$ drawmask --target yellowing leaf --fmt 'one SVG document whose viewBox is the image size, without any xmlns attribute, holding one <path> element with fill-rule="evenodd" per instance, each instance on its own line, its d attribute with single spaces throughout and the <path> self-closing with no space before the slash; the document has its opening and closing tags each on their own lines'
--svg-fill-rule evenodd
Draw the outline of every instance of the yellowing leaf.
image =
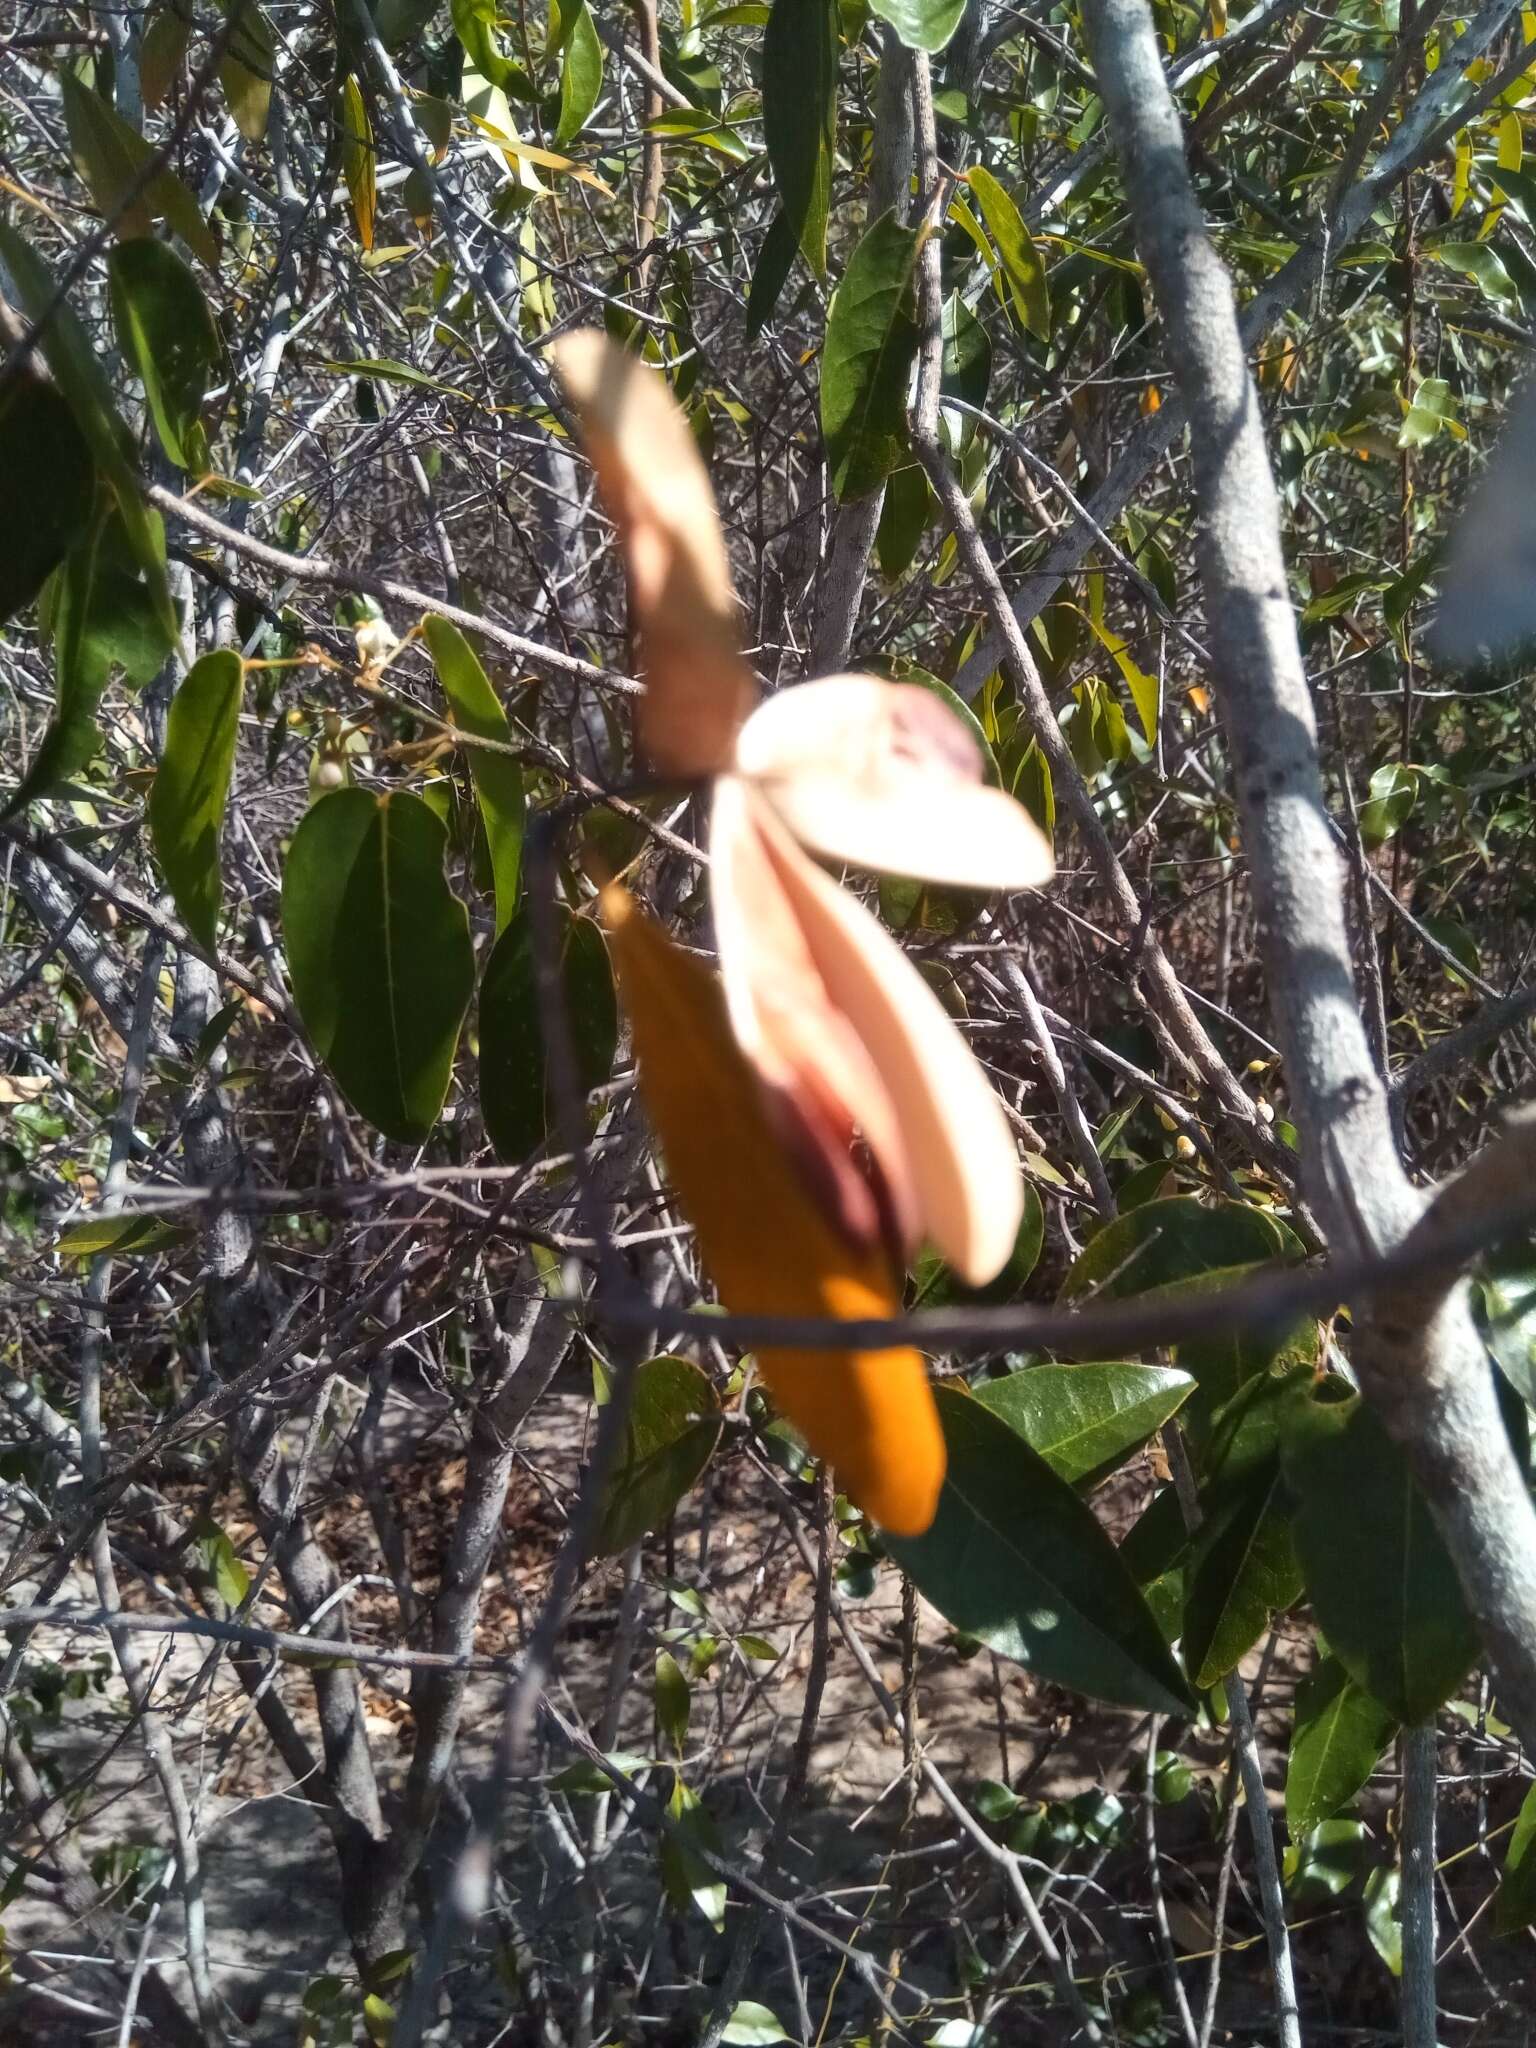
<svg viewBox="0 0 1536 2048">
<path fill-rule="evenodd" d="M 376 158 L 372 122 L 356 75 L 348 74 L 342 85 L 340 109 L 342 168 L 361 245 L 365 252 L 373 250 L 376 203 Z"/>
<path fill-rule="evenodd" d="M 619 885 L 608 885 L 601 900 L 620 988 L 631 1021 L 643 1100 L 661 1140 L 670 1179 L 695 1226 L 700 1253 L 727 1306 L 743 1313 L 853 1317 L 890 1315 L 898 1302 L 897 1279 L 880 1250 L 854 1250 L 829 1223 L 798 1176 L 770 1123 L 759 1085 L 733 1040 L 718 985 L 704 969 L 679 951 Z M 759 1355 L 760 1371 L 779 1404 L 817 1453 L 831 1461 L 853 1498 L 881 1525 L 897 1533 L 921 1533 L 932 1521 L 944 1475 L 944 1441 L 920 1356 L 910 1348 L 873 1352 L 765 1348 Z"/>
<path fill-rule="evenodd" d="M 756 683 L 739 650 L 737 611 L 726 551 L 708 476 L 686 420 L 661 375 L 597 330 L 580 330 L 554 344 L 555 363 L 594 467 L 604 503 L 619 532 L 628 571 L 632 623 L 643 644 L 646 690 L 637 716 L 641 741 L 658 769 L 694 777 L 714 773 L 729 764 L 737 732 L 756 698 Z"/>
</svg>

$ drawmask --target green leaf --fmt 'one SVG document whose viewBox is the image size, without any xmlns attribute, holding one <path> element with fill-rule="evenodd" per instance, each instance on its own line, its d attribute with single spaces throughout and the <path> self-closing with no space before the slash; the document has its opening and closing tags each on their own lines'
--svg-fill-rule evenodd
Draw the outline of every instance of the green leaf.
<svg viewBox="0 0 1536 2048">
<path fill-rule="evenodd" d="M 836 142 L 839 24 L 836 0 L 774 0 L 763 41 L 763 123 L 766 144 L 789 233 L 817 277 L 825 279 L 827 222 Z"/>
<path fill-rule="evenodd" d="M 1285 1886 L 1300 1906 L 1321 1906 L 1335 1901 L 1351 1889 L 1360 1878 L 1368 1831 L 1362 1822 L 1336 1819 L 1324 1822 L 1303 1839 L 1286 1847 L 1283 1862 Z"/>
<path fill-rule="evenodd" d="M 727 2048 L 771 2048 L 771 2044 L 791 2039 L 772 2011 L 764 2005 L 744 2000 L 734 2007 L 720 2038 Z"/>
<path fill-rule="evenodd" d="M 484 969 L 479 1004 L 481 1105 L 488 1135 L 499 1156 L 510 1164 L 524 1160 L 541 1145 L 552 1127 L 531 915 L 525 905 L 498 938 Z M 560 940 L 567 1015 L 580 1084 L 589 1091 L 609 1078 L 617 1039 L 617 1008 L 610 966 L 601 934 L 589 918 L 567 918 Z"/>
<path fill-rule="evenodd" d="M 1402 1455 L 1359 1395 L 1340 1402 L 1297 1391 L 1284 1416 L 1283 1452 L 1286 1476 L 1297 1499 L 1294 1538 L 1317 1620 L 1334 1653 L 1353 1678 L 1406 1725 L 1426 1720 L 1456 1691 L 1478 1653 L 1478 1638 L 1451 1561 Z"/>
<path fill-rule="evenodd" d="M 1148 1203 L 1106 1225 L 1093 1236 L 1066 1274 L 1060 1295 L 1065 1302 L 1090 1294 L 1106 1299 L 1123 1298 L 1194 1278 L 1213 1270 L 1298 1255 L 1301 1247 L 1291 1232 L 1265 1210 L 1237 1202 L 1207 1202 L 1191 1196 L 1176 1196 Z"/>
<path fill-rule="evenodd" d="M 1403 1967 L 1403 1938 L 1400 1910 L 1401 1874 L 1396 1866 L 1383 1864 L 1372 1869 L 1367 1877 L 1364 1889 L 1366 1931 L 1372 1947 L 1394 1977 L 1401 1977 Z"/>
<path fill-rule="evenodd" d="M 474 745 L 465 749 L 490 852 L 496 904 L 496 930 L 499 935 L 511 921 L 517 906 L 526 811 L 523 765 L 514 755 Z M 451 721 L 467 733 L 509 748 L 512 740 L 510 724 L 474 650 L 456 626 L 439 616 L 429 615 L 423 623 L 426 641 L 449 704 Z"/>
<path fill-rule="evenodd" d="M 897 581 L 912 563 L 934 509 L 934 498 L 925 472 L 919 464 L 909 464 L 895 470 L 887 480 L 886 493 L 876 536 L 876 552 L 881 572 L 887 581 Z"/>
<path fill-rule="evenodd" d="M 239 1608 L 247 1596 L 250 1586 L 249 1574 L 224 1529 L 205 1515 L 193 1522 L 191 1534 L 208 1572 L 212 1575 L 219 1598 L 231 1609 Z"/>
<path fill-rule="evenodd" d="M 0 492 L 0 621 L 32 602 L 48 577 L 84 533 L 91 518 L 95 493 L 95 464 L 69 404 L 54 385 L 24 371 L 12 377 L 0 394 L 0 474 L 12 479 L 28 478 L 28 489 Z"/>
<path fill-rule="evenodd" d="M 726 1888 L 697 1853 L 699 1849 L 718 1856 L 720 1848 L 718 1832 L 706 1808 L 678 1774 L 666 1810 L 674 1825 L 662 1834 L 659 1857 L 664 1889 L 675 1911 L 697 1910 L 717 1932 L 724 1927 Z"/>
<path fill-rule="evenodd" d="M 1278 1259 L 1298 1258 L 1303 1248 L 1288 1227 L 1263 1209 L 1235 1202 L 1209 1203 L 1191 1196 L 1173 1196 L 1140 1204 L 1100 1230 L 1087 1244 L 1062 1283 L 1063 1301 L 1094 1293 L 1108 1299 L 1157 1293 L 1182 1295 L 1216 1291 Z M 1189 1340 L 1177 1347 L 1178 1362 L 1201 1382 L 1196 1423 L 1233 1394 L 1241 1383 L 1276 1359 L 1311 1345 L 1317 1325 L 1310 1320 L 1278 1322 L 1271 1331 Z"/>
<path fill-rule="evenodd" d="M 934 1524 L 921 1538 L 883 1537 L 887 1549 L 950 1623 L 1046 1679 L 1097 1698 L 1182 1716 L 1190 1714 L 1192 1702 L 1157 1626 L 1104 1530 L 1071 1487 L 1001 1419 L 968 1394 L 942 1387 L 935 1393 L 948 1452 L 948 1471 Z"/>
<path fill-rule="evenodd" d="M 1156 745 L 1161 697 L 1161 688 L 1158 678 L 1141 669 L 1132 656 L 1127 642 L 1090 615 L 1088 622 L 1095 636 L 1114 661 L 1130 693 L 1144 737 L 1150 745 Z"/>
<path fill-rule="evenodd" d="M 414 1146 L 426 1140 L 446 1098 L 458 1037 L 474 984 L 474 960 L 466 908 L 449 888 L 444 872 L 446 829 L 422 799 L 397 790 L 379 794 L 356 788 L 332 791 L 314 804 L 295 832 L 282 875 L 283 920 L 295 998 L 310 1037 L 352 1106 L 385 1135 Z"/>
<path fill-rule="evenodd" d="M 328 360 L 314 366 L 345 375 L 373 378 L 428 390 L 457 399 L 468 397 L 463 390 L 428 374 L 407 363 L 389 358 L 349 358 Z"/>
<path fill-rule="evenodd" d="M 203 656 L 183 678 L 170 705 L 163 756 L 149 795 L 148 817 L 156 855 L 184 922 L 208 950 L 214 950 L 223 893 L 219 838 L 234 763 L 243 690 L 243 666 L 238 652 L 223 649 Z"/>
<path fill-rule="evenodd" d="M 761 244 L 748 291 L 745 328 L 747 341 L 753 341 L 772 317 L 793 263 L 797 247 L 794 231 L 781 207 L 775 214 Z"/>
<path fill-rule="evenodd" d="M 72 158 L 97 207 L 105 218 L 115 217 L 115 231 L 124 241 L 149 235 L 153 219 L 164 218 L 210 269 L 217 268 L 219 247 L 191 191 L 167 165 L 143 181 L 135 197 L 124 206 L 123 202 L 154 155 L 154 146 L 74 74 L 66 70 L 58 74 Z"/>
<path fill-rule="evenodd" d="M 568 1 L 561 11 L 560 43 L 562 58 L 558 120 L 553 140 L 556 150 L 567 146 L 586 124 L 600 96 L 603 78 L 603 54 L 587 0 L 576 0 L 573 7 Z"/>
<path fill-rule="evenodd" d="M 341 85 L 338 110 L 342 170 L 361 247 L 365 252 L 373 250 L 376 209 L 376 151 L 373 127 L 361 83 L 355 74 L 348 73 Z"/>
<path fill-rule="evenodd" d="M 1484 296 L 1496 302 L 1519 303 L 1519 292 L 1498 253 L 1488 243 L 1455 241 L 1425 244 L 1425 253 L 1448 268 L 1473 280 Z"/>
<path fill-rule="evenodd" d="M 1486 1340 L 1497 1365 L 1508 1383 L 1528 1404 L 1536 1408 L 1536 1272 L 1527 1262 L 1529 1255 L 1521 1248 L 1494 1252 L 1487 1258 L 1483 1275 L 1473 1283 L 1476 1296 L 1480 1296 Z"/>
<path fill-rule="evenodd" d="M 268 123 L 277 43 L 270 20 L 254 0 L 243 0 L 233 33 L 220 60 L 219 76 L 231 114 L 246 141 L 261 141 Z M 226 17 L 232 12 L 232 0 L 218 0 Z"/>
<path fill-rule="evenodd" d="M 1325 1651 L 1297 1692 L 1286 1783 L 1286 1820 L 1293 1838 L 1300 1838 L 1345 1807 L 1368 1781 L 1398 1726 L 1391 1712 L 1351 1678 L 1340 1660 Z"/>
<path fill-rule="evenodd" d="M 985 327 L 971 312 L 957 291 L 945 300 L 941 314 L 941 395 L 984 410 L 991 374 L 992 346 Z"/>
<path fill-rule="evenodd" d="M 906 47 L 932 55 L 944 50 L 952 39 L 965 12 L 965 0 L 870 0 L 871 10 L 877 17 L 888 22 Z"/>
<path fill-rule="evenodd" d="M 164 530 L 158 515 L 145 506 L 140 495 L 133 440 L 116 409 L 109 382 L 92 343 L 67 304 L 55 302 L 55 280 L 42 258 L 7 224 L 0 222 L 0 254 L 28 318 L 35 322 L 48 315 L 40 337 L 43 353 L 97 464 L 111 486 L 128 544 L 144 575 L 150 599 L 163 635 L 162 656 L 176 643 L 178 624 L 166 582 Z"/>
<path fill-rule="evenodd" d="M 52 1249 L 64 1256 L 91 1257 L 107 1254 L 117 1256 L 152 1253 L 176 1248 L 191 1241 L 194 1235 L 191 1229 L 154 1215 L 131 1212 L 114 1216 L 88 1219 L 72 1226 L 61 1234 Z"/>
<path fill-rule="evenodd" d="M 1525 1795 L 1513 1830 L 1494 1905 L 1494 1924 L 1498 1934 L 1512 1934 L 1536 1921 L 1536 1784 Z"/>
<path fill-rule="evenodd" d="M 568 1796 L 596 1796 L 610 1793 L 615 1789 L 613 1779 L 596 1763 L 584 1757 L 560 1770 L 550 1781 L 550 1789 Z M 605 1752 L 605 1760 L 617 1771 L 631 1778 L 652 1766 L 654 1759 L 620 1751 Z"/>
<path fill-rule="evenodd" d="M 965 176 L 999 252 L 1021 325 L 1042 340 L 1048 340 L 1051 332 L 1051 310 L 1044 263 L 1012 198 L 988 169 L 977 164 Z"/>
<path fill-rule="evenodd" d="M 88 761 L 99 739 L 96 714 L 114 663 L 123 666 L 133 681 L 144 684 L 157 673 L 167 651 L 159 618 L 153 613 L 151 593 L 136 577 L 120 521 L 112 513 L 101 513 L 59 568 L 52 585 L 51 621 L 56 687 L 56 710 L 22 781 L 6 802 L 3 815 L 10 815 L 62 785 Z"/>
<path fill-rule="evenodd" d="M 1375 771 L 1370 779 L 1368 800 L 1360 807 L 1359 822 L 1362 841 L 1368 850 L 1375 850 L 1392 839 L 1411 814 L 1417 798 L 1419 778 L 1412 766 L 1390 762 Z"/>
<path fill-rule="evenodd" d="M 1198 1531 L 1187 1585 L 1182 1644 L 1185 1664 L 1197 1689 L 1205 1692 L 1232 1671 L 1269 1626 L 1274 1615 L 1293 1605 L 1303 1590 L 1290 1529 L 1290 1501 L 1276 1460 L 1270 1459 Z"/>
<path fill-rule="evenodd" d="M 1062 1480 L 1083 1489 L 1100 1483 L 1174 1414 L 1196 1385 L 1191 1376 L 1173 1368 L 1116 1362 L 1034 1366 L 976 1386 L 973 1396 L 1021 1435 Z"/>
<path fill-rule="evenodd" d="M 1044 1235 L 1044 1211 L 1038 1192 L 1026 1182 L 1022 1217 L 1011 1255 L 998 1275 L 982 1289 L 966 1287 L 937 1253 L 929 1249 L 920 1254 L 913 1271 L 912 1307 L 935 1308 L 959 1303 L 1004 1303 L 1018 1296 L 1038 1263 Z"/>
<path fill-rule="evenodd" d="M 669 1651 L 662 1649 L 655 1656 L 654 1699 L 657 1722 L 661 1732 L 676 1753 L 681 1754 L 686 1741 L 691 1709 L 691 1690 L 680 1666 Z"/>
<path fill-rule="evenodd" d="M 1435 439 L 1442 429 L 1456 422 L 1457 402 L 1445 379 L 1430 378 L 1421 380 L 1407 409 L 1398 436 L 1398 446 L 1408 448 L 1423 446 Z"/>
<path fill-rule="evenodd" d="M 719 1404 L 709 1377 L 695 1363 L 665 1354 L 637 1367 L 624 1443 L 605 1486 L 594 1547 L 596 1555 L 614 1555 L 665 1523 L 704 1469 L 717 1443 L 721 1426 Z"/>
<path fill-rule="evenodd" d="M 910 458 L 906 408 L 908 381 L 917 343 L 911 289 L 917 261 L 918 233 L 898 223 L 893 209 L 876 220 L 857 245 L 830 306 L 822 358 L 820 404 L 822 428 L 833 489 L 839 500 L 867 495 Z"/>
<path fill-rule="evenodd" d="M 110 299 L 119 346 L 143 384 L 155 430 L 168 459 L 184 470 L 199 468 L 193 440 L 207 389 L 213 383 L 220 357 L 220 343 L 203 290 L 188 267 L 166 243 L 147 239 L 120 243 L 109 256 Z"/>
</svg>

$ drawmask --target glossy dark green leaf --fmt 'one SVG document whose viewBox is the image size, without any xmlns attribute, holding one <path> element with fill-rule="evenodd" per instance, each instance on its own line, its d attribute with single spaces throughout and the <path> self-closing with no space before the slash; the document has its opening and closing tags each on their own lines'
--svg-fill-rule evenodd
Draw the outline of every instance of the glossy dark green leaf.
<svg viewBox="0 0 1536 2048">
<path fill-rule="evenodd" d="M 1287 1227 L 1263 1209 L 1235 1202 L 1205 1202 L 1194 1197 L 1178 1196 L 1147 1204 L 1099 1229 L 1074 1262 L 1063 1281 L 1062 1298 L 1069 1301 L 1089 1294 L 1115 1300 L 1193 1278 L 1212 1270 L 1295 1255 L 1301 1248 Z"/>
<path fill-rule="evenodd" d="M 1286 1781 L 1286 1820 L 1293 1838 L 1300 1838 L 1344 1808 L 1367 1783 L 1398 1726 L 1390 1710 L 1357 1684 L 1337 1658 L 1323 1651 L 1311 1673 L 1298 1689 Z"/>
<path fill-rule="evenodd" d="M 1290 1529 L 1290 1500 L 1276 1460 L 1272 1460 L 1224 1502 L 1197 1533 L 1188 1575 L 1182 1639 L 1186 1667 L 1197 1690 L 1207 1690 L 1227 1675 L 1267 1630 L 1274 1616 L 1294 1604 L 1303 1590 Z"/>
<path fill-rule="evenodd" d="M 935 506 L 925 471 L 916 463 L 897 468 L 888 479 L 876 539 L 876 553 L 882 575 L 889 581 L 895 581 L 911 566 Z"/>
<path fill-rule="evenodd" d="M 871 0 L 871 10 L 878 17 L 888 22 L 906 47 L 931 54 L 943 51 L 952 39 L 965 12 L 965 0 Z"/>
<path fill-rule="evenodd" d="M 522 764 L 513 754 L 472 746 L 465 749 L 486 834 L 494 882 L 497 933 L 504 931 L 517 909 L 527 801 Z M 449 704 L 452 722 L 470 735 L 509 748 L 513 739 L 509 722 L 476 654 L 458 628 L 442 617 L 430 614 L 423 624 L 426 640 Z"/>
<path fill-rule="evenodd" d="M 49 587 L 56 710 L 21 783 L 5 803 L 6 816 L 45 795 L 73 776 L 90 758 L 98 742 L 97 710 L 114 665 L 122 667 L 135 684 L 151 680 L 164 661 L 166 645 L 149 588 L 138 579 L 120 520 L 110 511 L 100 511 L 61 565 Z"/>
<path fill-rule="evenodd" d="M 784 211 L 781 207 L 775 214 L 761 244 L 748 291 L 745 328 L 747 341 L 754 340 L 772 317 L 792 267 L 797 248 L 795 234 Z"/>
<path fill-rule="evenodd" d="M 1397 1865 L 1381 1864 L 1368 1873 L 1364 1888 L 1364 1916 L 1367 1935 L 1375 1952 L 1394 1977 L 1401 1977 L 1403 1968 L 1403 1933 L 1400 1908 L 1401 1874 Z"/>
<path fill-rule="evenodd" d="M 826 276 L 826 232 L 836 141 L 839 29 L 836 0 L 774 0 L 763 40 L 763 124 L 766 144 L 789 233 L 818 278 Z"/>
<path fill-rule="evenodd" d="M 295 832 L 282 875 L 283 922 L 295 999 L 311 1039 L 352 1106 L 387 1136 L 412 1145 L 423 1142 L 438 1117 L 449 1086 L 458 1036 L 474 984 L 474 959 L 466 909 L 449 888 L 444 871 L 446 830 L 431 809 L 413 794 L 352 788 L 333 791 L 314 804 Z"/>
<path fill-rule="evenodd" d="M 1001 257 L 1020 324 L 1044 341 L 1050 339 L 1051 313 L 1044 263 L 1012 198 L 989 170 L 978 164 L 965 175 Z"/>
<path fill-rule="evenodd" d="M 109 258 L 110 298 L 119 346 L 143 384 L 155 431 L 168 458 L 183 470 L 196 468 L 192 430 L 197 426 L 206 391 L 214 381 L 220 357 L 219 341 L 205 293 L 186 264 L 168 245 L 148 238 L 119 244 Z"/>
<path fill-rule="evenodd" d="M 900 224 L 892 210 L 873 223 L 856 247 L 830 307 L 822 356 L 820 401 L 821 421 L 832 487 L 839 500 L 865 496 L 910 459 L 906 395 L 917 342 L 911 295 L 919 245 L 917 232 Z"/>
<path fill-rule="evenodd" d="M 163 653 L 175 644 L 178 627 L 166 582 L 164 530 L 158 515 L 145 505 L 140 493 L 132 438 L 118 413 L 104 369 L 88 336 L 67 304 L 56 303 L 55 281 L 47 265 L 11 227 L 0 221 L 0 254 L 28 318 L 34 321 L 48 315 L 41 336 L 41 349 L 98 467 L 113 490 L 123 531 L 141 572 L 163 636 Z"/>
<path fill-rule="evenodd" d="M 29 479 L 26 491 L 12 488 L 0 493 L 0 621 L 33 601 L 47 578 L 89 526 L 95 497 L 95 463 L 68 403 L 53 384 L 25 373 L 14 376 L 0 394 L 0 475 Z"/>
<path fill-rule="evenodd" d="M 1522 1803 L 1510 1841 L 1494 1907 L 1494 1927 L 1500 1935 L 1514 1933 L 1536 1921 L 1536 1786 L 1532 1786 Z"/>
<path fill-rule="evenodd" d="M 524 1160 L 541 1145 L 554 1125 L 539 1001 L 532 919 L 525 905 L 498 938 L 484 969 L 479 1002 L 480 1080 L 482 1110 L 487 1131 L 499 1156 L 510 1163 Z M 617 1005 L 606 950 L 600 932 L 589 918 L 562 918 L 560 939 L 567 1019 L 581 1087 L 590 1090 L 608 1079 L 617 1039 Z"/>
<path fill-rule="evenodd" d="M 1188 1374 L 1168 1367 L 1110 1362 L 1031 1367 L 976 1386 L 974 1397 L 1014 1428 L 1063 1480 L 1080 1488 L 1097 1484 L 1162 1426 L 1188 1397 L 1196 1384 Z"/>
<path fill-rule="evenodd" d="M 1299 1391 L 1286 1410 L 1283 1442 L 1285 1474 L 1298 1502 L 1293 1534 L 1314 1612 L 1334 1654 L 1354 1678 L 1405 1724 L 1428 1720 L 1457 1689 L 1477 1655 L 1478 1637 L 1449 1557 L 1402 1455 L 1360 1397 L 1328 1402 Z"/>
<path fill-rule="evenodd" d="M 721 1423 L 718 1399 L 707 1375 L 694 1362 L 664 1354 L 637 1367 L 623 1444 L 605 1486 L 595 1542 L 596 1555 L 613 1555 L 665 1524 L 705 1468 L 719 1438 Z M 658 1668 L 658 1704 L 662 1677 Z"/>
<path fill-rule="evenodd" d="M 243 668 L 238 652 L 222 649 L 203 656 L 185 676 L 174 695 L 167 720 L 165 747 L 149 798 L 148 813 L 155 853 L 183 920 L 205 947 L 214 949 L 223 892 L 219 839 L 234 762 L 243 689 Z"/>
<path fill-rule="evenodd" d="M 1062 1299 L 1069 1300 L 1092 1294 L 1115 1298 L 1159 1292 L 1183 1294 L 1217 1291 L 1269 1262 L 1298 1258 L 1303 1248 L 1283 1221 L 1256 1207 L 1234 1202 L 1209 1203 L 1191 1196 L 1174 1196 L 1143 1203 L 1115 1219 L 1089 1241 L 1063 1281 Z M 1189 1340 L 1177 1347 L 1178 1362 L 1201 1382 L 1201 1393 L 1190 1414 L 1197 1427 L 1248 1378 L 1279 1358 L 1315 1349 L 1315 1322 L 1286 1318 L 1270 1330 Z"/>
<path fill-rule="evenodd" d="M 948 1470 L 935 1521 L 922 1538 L 883 1538 L 888 1549 L 946 1620 L 1042 1677 L 1099 1699 L 1185 1716 L 1193 1705 L 1160 1631 L 1106 1534 L 1074 1490 L 1002 1420 L 966 1393 L 941 1387 L 936 1394 L 948 1453 Z"/>
<path fill-rule="evenodd" d="M 556 149 L 563 149 L 579 134 L 594 110 L 601 92 L 603 77 L 603 53 L 586 0 L 566 0 L 560 11 L 560 34 L 561 70 L 558 120 L 553 140 Z"/>
</svg>

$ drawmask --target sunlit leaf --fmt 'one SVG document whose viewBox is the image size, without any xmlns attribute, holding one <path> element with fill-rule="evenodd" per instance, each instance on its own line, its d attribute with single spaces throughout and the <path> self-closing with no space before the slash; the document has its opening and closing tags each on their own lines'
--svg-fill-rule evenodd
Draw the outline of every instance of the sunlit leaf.
<svg viewBox="0 0 1536 2048">
<path fill-rule="evenodd" d="M 832 487 L 840 500 L 865 496 L 911 459 L 906 411 L 909 380 L 918 340 L 911 296 L 919 246 L 918 232 L 902 225 L 891 210 L 869 227 L 853 252 L 830 307 L 822 356 L 820 400 L 821 421 Z"/>
<path fill-rule="evenodd" d="M 1061 1479 L 1081 1488 L 1095 1485 L 1167 1422 L 1192 1392 L 1195 1382 L 1189 1375 L 1171 1367 L 1116 1363 L 1034 1366 L 976 1385 L 973 1396 L 1021 1435 Z"/>
<path fill-rule="evenodd" d="M 136 1211 L 102 1218 L 89 1218 L 64 1230 L 52 1248 L 61 1255 L 79 1257 L 142 1255 L 176 1248 L 191 1241 L 195 1233 L 187 1226 L 161 1217 Z"/>
<path fill-rule="evenodd" d="M 557 148 L 564 148 L 579 134 L 593 111 L 601 93 L 603 77 L 602 48 L 586 0 L 566 0 L 560 11 L 560 43 L 561 73 L 558 119 L 553 139 Z"/>
<path fill-rule="evenodd" d="M 376 155 L 373 127 L 360 80 L 350 72 L 342 82 L 338 108 L 342 169 L 362 250 L 373 250 L 376 206 Z"/>
<path fill-rule="evenodd" d="M 1391 1712 L 1356 1683 L 1337 1658 L 1325 1652 L 1298 1689 L 1286 1782 L 1286 1816 L 1293 1839 L 1301 1837 L 1348 1805 L 1372 1775 L 1397 1726 Z"/>
<path fill-rule="evenodd" d="M 932 54 L 943 51 L 952 39 L 964 13 L 966 0 L 871 0 L 872 11 L 880 18 L 890 23 L 900 39 L 908 48 Z"/>
<path fill-rule="evenodd" d="M 984 165 L 973 165 L 965 175 L 998 250 L 1021 325 L 1039 338 L 1048 341 L 1051 330 L 1051 309 L 1044 262 L 1012 198 Z"/>
</svg>

